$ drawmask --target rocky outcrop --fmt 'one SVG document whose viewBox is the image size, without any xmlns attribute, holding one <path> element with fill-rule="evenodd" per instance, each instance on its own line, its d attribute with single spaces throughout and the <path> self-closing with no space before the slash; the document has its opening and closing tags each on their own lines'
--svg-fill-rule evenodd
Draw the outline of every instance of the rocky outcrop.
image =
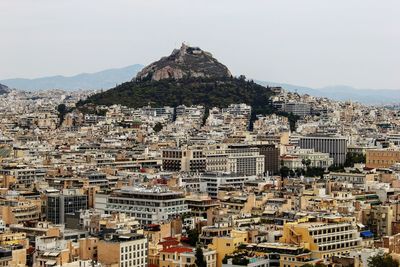
<svg viewBox="0 0 400 267">
<path fill-rule="evenodd" d="M 197 47 L 192 47 L 182 44 L 181 49 L 175 49 L 170 56 L 164 57 L 157 61 L 147 66 L 141 71 L 139 72 L 134 80 L 139 81 L 146 81 L 150 80 L 157 81 L 165 79 L 172 79 L 177 80 L 185 78 L 197 78 L 201 77 L 208 78 L 219 78 L 230 77 L 232 76 L 228 68 L 213 57 L 211 53 L 204 51 Z"/>
</svg>

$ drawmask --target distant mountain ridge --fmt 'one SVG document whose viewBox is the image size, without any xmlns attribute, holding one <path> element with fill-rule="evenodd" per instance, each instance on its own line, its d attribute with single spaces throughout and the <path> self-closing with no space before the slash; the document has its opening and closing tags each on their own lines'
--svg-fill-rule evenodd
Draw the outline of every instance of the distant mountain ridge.
<svg viewBox="0 0 400 267">
<path fill-rule="evenodd" d="M 0 83 L 7 85 L 10 88 L 18 89 L 27 91 L 44 90 L 55 89 L 72 90 L 87 89 L 85 90 L 94 89 L 108 89 L 116 86 L 117 85 L 130 80 L 134 76 L 143 68 L 143 65 L 137 64 L 121 68 L 109 69 L 93 73 L 84 73 L 68 77 L 60 75 L 56 76 L 28 79 L 21 78 L 1 80 Z"/>
<path fill-rule="evenodd" d="M 265 86 L 280 86 L 285 89 L 292 92 L 296 92 L 300 94 L 307 94 L 312 96 L 321 97 L 325 97 L 334 100 L 342 101 L 346 101 L 350 100 L 366 104 L 373 104 L 377 105 L 384 104 L 400 104 L 400 90 L 384 89 L 359 89 L 352 87 L 343 85 L 333 86 L 328 86 L 321 88 L 313 88 L 283 83 L 270 82 L 257 80 L 255 82 Z"/>
</svg>

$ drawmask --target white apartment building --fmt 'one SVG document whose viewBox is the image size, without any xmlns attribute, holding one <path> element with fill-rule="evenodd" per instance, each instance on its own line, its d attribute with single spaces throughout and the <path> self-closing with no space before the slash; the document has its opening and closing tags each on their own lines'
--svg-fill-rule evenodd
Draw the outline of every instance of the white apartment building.
<svg viewBox="0 0 400 267">
<path fill-rule="evenodd" d="M 241 190 L 245 182 L 249 181 L 256 180 L 257 176 L 246 176 L 233 173 L 225 173 L 220 172 L 216 173 L 207 173 L 197 174 L 193 177 L 199 177 L 199 184 L 205 184 L 205 191 L 209 196 L 213 198 L 217 198 L 218 192 L 220 189 L 227 188 L 233 188 L 237 190 Z M 204 188 L 203 186 L 199 186 L 199 188 Z"/>
<path fill-rule="evenodd" d="M 330 157 L 329 153 L 315 152 L 314 149 L 309 149 L 293 148 L 295 149 L 288 150 L 286 154 L 281 158 L 281 164 L 286 167 L 293 170 L 300 168 L 305 168 L 306 166 L 302 163 L 305 161 L 309 161 L 310 163 L 307 167 L 323 168 L 325 169 L 333 165 L 333 158 Z"/>
<path fill-rule="evenodd" d="M 185 202 L 184 194 L 180 192 L 171 191 L 163 187 L 155 186 L 151 188 L 135 187 L 125 187 L 119 190 L 115 190 L 111 195 L 105 195 L 97 194 L 95 200 L 95 208 L 100 210 L 107 214 L 114 212 L 121 212 L 137 219 L 141 225 L 156 223 L 160 223 L 166 220 L 177 217 L 189 212 L 188 206 Z"/>
<path fill-rule="evenodd" d="M 102 264 L 106 266 L 134 267 L 143 267 L 147 266 L 147 259 L 148 241 L 146 237 L 140 234 L 134 233 L 123 233 L 121 234 L 111 234 L 105 237 L 104 240 L 99 241 L 98 246 L 98 261 Z"/>
<path fill-rule="evenodd" d="M 206 171 L 211 172 L 218 172 L 216 171 L 235 173 L 243 175 L 263 175 L 265 171 L 265 156 L 260 154 L 259 148 L 247 145 L 241 144 L 232 144 L 228 145 L 221 145 L 205 148 L 204 153 L 206 160 Z"/>
</svg>

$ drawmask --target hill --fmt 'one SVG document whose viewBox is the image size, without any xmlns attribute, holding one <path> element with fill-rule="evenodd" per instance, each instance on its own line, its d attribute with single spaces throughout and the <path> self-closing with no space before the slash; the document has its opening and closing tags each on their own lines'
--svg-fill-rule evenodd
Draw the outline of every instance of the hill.
<svg viewBox="0 0 400 267">
<path fill-rule="evenodd" d="M 192 47 L 182 44 L 181 49 L 174 49 L 170 55 L 150 64 L 137 74 L 135 79 L 138 81 L 145 81 L 149 80 L 158 81 L 164 79 L 176 79 L 174 80 L 185 78 L 227 78 L 232 76 L 228 68 L 213 57 L 211 53 L 204 51 L 197 47 Z"/>
<path fill-rule="evenodd" d="M 190 47 L 184 44 L 179 49 L 175 49 L 170 56 L 164 57 L 144 68 L 132 80 L 107 91 L 96 94 L 81 102 L 77 105 L 84 106 L 121 104 L 130 107 L 141 107 L 145 105 L 159 106 L 198 105 L 203 105 L 207 108 L 214 107 L 225 107 L 233 103 L 246 103 L 263 113 L 272 112 L 272 108 L 267 101 L 272 94 L 270 89 L 257 84 L 251 81 L 246 81 L 245 77 L 233 78 L 228 68 L 219 62 L 208 52 L 203 51 L 197 47 Z"/>
<path fill-rule="evenodd" d="M 69 77 L 58 75 L 60 76 L 42 77 L 43 78 L 27 79 L 21 78 L 2 80 L 0 83 L 4 84 L 11 88 L 29 91 L 40 90 L 59 89 L 68 90 L 91 89 L 106 89 L 114 87 L 118 84 L 131 80 L 133 76 L 137 74 L 144 66 L 137 64 L 126 67 L 111 69 L 93 73 L 84 73 Z"/>
<path fill-rule="evenodd" d="M 76 107 L 85 112 L 96 112 L 96 106 L 119 104 L 136 108 L 148 105 L 156 107 L 168 106 L 175 107 L 179 105 L 203 105 L 208 109 L 212 107 L 226 107 L 230 104 L 237 103 L 245 103 L 252 106 L 252 121 L 254 121 L 257 114 L 264 114 L 277 113 L 268 100 L 273 93 L 270 87 L 265 87 L 252 81 L 247 81 L 243 75 L 235 79 L 226 67 L 213 58 L 210 53 L 203 51 L 199 48 L 194 48 L 183 45 L 179 51 L 175 50 L 171 55 L 151 64 L 143 69 L 132 81 L 124 83 L 114 88 L 91 96 L 85 100 L 78 103 Z M 288 116 L 292 130 L 298 117 L 280 112 L 281 115 Z"/>
</svg>

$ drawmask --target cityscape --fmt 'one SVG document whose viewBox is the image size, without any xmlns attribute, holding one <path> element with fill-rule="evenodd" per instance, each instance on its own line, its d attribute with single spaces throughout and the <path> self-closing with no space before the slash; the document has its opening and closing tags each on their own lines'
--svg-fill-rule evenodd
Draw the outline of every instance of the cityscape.
<svg viewBox="0 0 400 267">
<path fill-rule="evenodd" d="M 129 67 L 73 76 L 51 76 L 32 79 L 11 78 L 0 70 L 0 111 L 0 266 L 69 267 L 321 267 L 400 267 L 400 99 L 396 89 L 382 91 L 382 100 L 366 93 L 361 98 L 347 99 L 325 96 L 288 84 L 262 81 L 232 70 L 222 61 L 217 53 L 185 41 L 176 40 L 180 45 L 164 48 L 168 44 L 156 43 L 171 53 L 150 52 L 146 65 L 136 64 Z M 144 31 L 142 35 L 150 39 L 152 34 Z M 392 97 L 385 98 L 387 91 L 393 91 Z"/>
</svg>

